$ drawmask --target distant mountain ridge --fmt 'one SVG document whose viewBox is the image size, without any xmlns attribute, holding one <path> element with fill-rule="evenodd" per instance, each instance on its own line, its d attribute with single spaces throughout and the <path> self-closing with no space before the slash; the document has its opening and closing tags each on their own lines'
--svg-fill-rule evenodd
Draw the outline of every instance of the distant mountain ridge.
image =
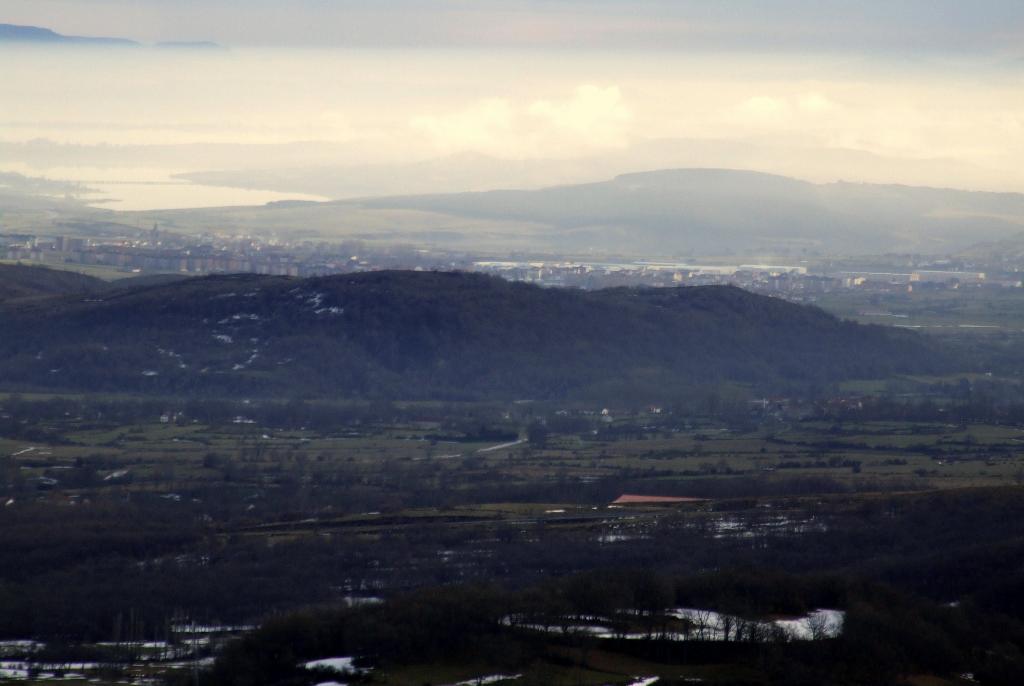
<svg viewBox="0 0 1024 686">
<path fill-rule="evenodd" d="M 60 34 L 48 28 L 7 24 L 0 24 L 0 42 L 40 43 L 51 44 L 81 44 L 104 45 L 136 46 L 141 45 L 137 42 L 126 38 L 72 36 Z"/>
<path fill-rule="evenodd" d="M 727 287 L 604 290 L 547 289 L 470 273 L 376 272 L 306 279 L 241 275 L 194 278 L 167 284 L 118 286 L 92 297 L 68 296 L 51 299 L 43 306 L 25 301 L 0 307 L 6 334 L 0 338 L 0 378 L 8 388 L 54 388 L 166 393 L 307 395 L 404 399 L 624 398 L 670 398 L 706 384 L 738 383 L 766 392 L 826 384 L 847 378 L 877 378 L 892 374 L 936 371 L 949 361 L 929 340 L 910 331 L 844 322 L 822 311 Z"/>
<path fill-rule="evenodd" d="M 44 27 L 4 24 L 0 23 L 0 44 L 8 43 L 23 44 L 58 45 L 75 45 L 141 47 L 142 43 L 131 39 L 116 37 L 101 37 L 64 35 Z M 208 41 L 166 41 L 154 44 L 158 48 L 190 50 L 201 49 L 222 49 L 219 44 Z"/>
<path fill-rule="evenodd" d="M 717 253 L 724 251 L 744 253 L 806 250 L 854 254 L 907 251 L 924 252 L 952 251 L 981 241 L 994 240 L 1020 232 L 1024 226 L 1024 194 L 988 193 L 919 187 L 845 183 L 816 184 L 787 177 L 752 171 L 719 169 L 678 169 L 624 174 L 607 181 L 532 190 L 499 190 L 483 192 L 371 198 L 360 201 L 365 208 L 419 210 L 470 218 L 516 220 L 551 226 L 548 240 L 562 251 L 585 250 L 595 246 L 608 250 L 643 249 L 647 251 Z"/>
</svg>

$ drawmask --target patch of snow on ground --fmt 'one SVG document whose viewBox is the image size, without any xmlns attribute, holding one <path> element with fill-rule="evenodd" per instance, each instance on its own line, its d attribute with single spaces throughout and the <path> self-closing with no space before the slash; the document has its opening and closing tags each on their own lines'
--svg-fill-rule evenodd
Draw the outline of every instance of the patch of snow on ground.
<svg viewBox="0 0 1024 686">
<path fill-rule="evenodd" d="M 260 321 L 260 316 L 256 314 L 244 313 L 238 313 L 222 319 L 217 322 L 219 324 L 226 324 L 235 321 L 235 322 L 244 320 L 253 321 Z"/>
<path fill-rule="evenodd" d="M 104 641 L 96 643 L 97 646 L 112 647 L 129 646 L 146 649 L 167 649 L 171 645 L 164 641 L 125 642 Z"/>
<path fill-rule="evenodd" d="M 517 680 L 521 678 L 522 674 L 511 675 L 495 674 L 497 675 L 484 676 L 455 683 L 447 686 L 482 686 L 507 681 Z"/>
<path fill-rule="evenodd" d="M 11 679 L 24 680 L 28 678 L 28 669 L 23 669 L 5 666 L 0 663 L 0 679 Z"/>
<path fill-rule="evenodd" d="M 836 638 L 842 633 L 845 616 L 845 612 L 836 610 L 818 609 L 801 618 L 786 620 L 775 620 L 775 625 L 780 627 L 796 640 L 813 640 L 823 638 Z"/>
<path fill-rule="evenodd" d="M 0 642 L 0 656 L 4 656 L 36 652 L 45 647 L 45 644 L 31 640 L 6 640 Z"/>
<path fill-rule="evenodd" d="M 26 674 L 31 670 L 36 670 L 42 672 L 64 672 L 72 670 L 77 672 L 92 671 L 99 669 L 103 664 L 96 662 L 77 662 L 73 661 L 63 662 L 41 662 L 16 660 L 14 661 L 0 661 L 0 676 L 4 676 L 4 672 L 14 672 L 13 678 L 25 678 L 17 676 L 20 672 Z"/>
<path fill-rule="evenodd" d="M 300 293 L 296 295 L 296 298 L 300 300 L 304 300 L 308 306 L 314 310 L 322 308 L 324 299 L 327 294 L 320 292 L 315 293 Z"/>
<path fill-rule="evenodd" d="M 575 624 L 561 625 L 553 624 L 549 625 L 539 624 L 518 623 L 513 625 L 518 628 L 549 633 L 572 635 L 584 634 L 601 638 L 608 638 L 613 636 L 613 631 L 609 628 L 605 626 L 592 624 Z M 505 618 L 507 622 L 509 618 Z"/>
<path fill-rule="evenodd" d="M 752 620 L 703 609 L 678 608 L 666 611 L 667 616 L 686 621 L 689 626 L 682 631 L 622 634 L 599 622 L 613 623 L 608 618 L 585 616 L 564 617 L 565 621 L 546 624 L 527 623 L 521 621 L 525 617 L 507 616 L 500 621 L 504 625 L 529 630 L 557 634 L 583 634 L 601 638 L 621 637 L 630 640 L 645 640 L 655 637 L 662 640 L 679 641 L 693 640 L 710 641 L 742 640 L 769 640 L 782 632 L 789 640 L 818 640 L 838 637 L 842 632 L 845 612 L 837 610 L 819 609 L 799 618 L 768 620 Z"/>
<path fill-rule="evenodd" d="M 597 537 L 597 541 L 600 543 L 614 543 L 631 541 L 636 540 L 644 540 L 650 537 L 640 535 L 630 534 L 608 533 L 610 534 L 603 534 Z"/>
<path fill-rule="evenodd" d="M 350 657 L 335 657 L 331 658 L 325 658 L 306 662 L 299 665 L 308 670 L 321 669 L 332 670 L 339 673 L 349 673 L 359 671 L 353 664 L 354 658 Z"/>
<path fill-rule="evenodd" d="M 212 666 L 215 662 L 215 657 L 205 657 L 197 660 L 167 662 L 163 663 L 166 668 L 174 670 L 175 669 L 190 669 L 196 667 L 204 668 Z"/>
<path fill-rule="evenodd" d="M 250 631 L 255 629 L 256 625 L 214 625 L 192 624 L 176 624 L 171 627 L 172 632 L 186 634 L 212 634 L 235 633 Z"/>
<path fill-rule="evenodd" d="M 704 640 L 719 641 L 724 640 L 724 627 L 727 621 L 725 616 L 713 611 L 700 609 L 686 608 L 678 608 L 666 613 L 670 616 L 689 621 L 691 625 L 689 636 L 698 640 Z"/>
<path fill-rule="evenodd" d="M 759 628 L 777 628 L 783 630 L 790 639 L 797 640 L 817 640 L 825 638 L 835 638 L 841 634 L 845 617 L 845 611 L 823 609 L 818 609 L 803 617 L 770 621 L 753 621 Z M 738 617 L 723 615 L 714 611 L 686 608 L 678 608 L 667 613 L 675 618 L 688 620 L 691 624 L 690 637 L 699 640 L 709 640 L 716 641 L 727 640 L 725 633 L 727 627 L 733 627 L 734 630 L 742 624 L 750 621 Z"/>
</svg>

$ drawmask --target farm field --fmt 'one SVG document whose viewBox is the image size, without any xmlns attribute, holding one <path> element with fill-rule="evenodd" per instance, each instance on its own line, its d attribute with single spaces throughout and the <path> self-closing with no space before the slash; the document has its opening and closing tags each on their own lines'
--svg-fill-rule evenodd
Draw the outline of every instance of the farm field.
<svg viewBox="0 0 1024 686">
<path fill-rule="evenodd" d="M 639 426 L 630 415 L 575 434 L 546 434 L 542 442 L 520 439 L 513 422 L 493 430 L 493 439 L 447 430 L 440 422 L 418 421 L 354 425 L 334 432 L 260 426 L 240 414 L 222 424 L 206 424 L 165 416 L 130 424 L 76 417 L 55 418 L 36 429 L 33 438 L 0 437 L 0 452 L 16 477 L 6 488 L 11 498 L 55 502 L 101 494 L 171 494 L 218 486 L 263 499 L 282 487 L 305 486 L 314 500 L 329 497 L 333 484 L 357 480 L 380 497 L 404 479 L 416 478 L 423 493 L 453 486 L 466 496 L 461 504 L 485 505 L 474 492 L 497 485 L 574 483 L 592 486 L 593 495 L 579 491 L 577 506 L 605 506 L 611 500 L 597 494 L 597 486 L 627 480 L 640 481 L 645 488 L 698 496 L 714 494 L 737 477 L 753 479 L 766 489 L 791 477 L 827 478 L 836 492 L 943 489 L 1014 484 L 1024 479 L 1024 428 L 995 424 L 899 421 L 829 422 L 808 420 L 771 423 L 746 430 L 707 425 L 695 427 Z M 36 396 L 31 402 L 63 402 L 71 396 Z"/>
<path fill-rule="evenodd" d="M 913 292 L 895 293 L 872 293 L 846 289 L 824 295 L 815 301 L 817 305 L 841 317 L 866 323 L 912 328 L 933 334 L 969 336 L 988 335 L 1019 335 L 1024 333 L 1024 290 L 1017 288 L 991 288 L 924 290 L 919 288 Z"/>
<path fill-rule="evenodd" d="M 870 410 L 757 403 L 739 416 L 677 415 L 660 408 L 622 409 L 536 403 L 362 403 L 239 401 L 200 402 L 122 395 L 10 394 L 0 399 L 0 561 L 6 571 L 0 589 L 10 611 L 0 618 L 0 638 L 72 641 L 80 647 L 123 640 L 126 617 L 149 640 L 165 640 L 171 624 L 254 625 L 277 613 L 312 603 L 357 608 L 438 585 L 496 582 L 513 589 L 591 570 L 652 566 L 687 574 L 769 560 L 773 568 L 800 572 L 853 574 L 919 585 L 910 570 L 942 544 L 960 561 L 958 532 L 984 524 L 986 534 L 969 539 L 972 546 L 1003 545 L 1024 492 L 1024 428 L 1001 422 L 955 421 L 958 409 L 948 406 L 951 421 L 874 419 Z M 535 666 L 549 683 L 627 683 L 632 674 L 610 668 L 599 650 L 580 669 L 546 657 Z M 375 683 L 457 683 L 466 670 L 409 666 L 376 672 Z M 689 498 L 681 504 L 611 504 L 623 493 Z M 972 588 L 940 579 L 918 591 L 945 601 Z M 173 670 L 173 662 L 120 663 L 122 673 Z M 222 640 L 189 652 L 190 659 L 210 659 Z M 640 671 L 668 678 L 675 666 Z"/>
</svg>

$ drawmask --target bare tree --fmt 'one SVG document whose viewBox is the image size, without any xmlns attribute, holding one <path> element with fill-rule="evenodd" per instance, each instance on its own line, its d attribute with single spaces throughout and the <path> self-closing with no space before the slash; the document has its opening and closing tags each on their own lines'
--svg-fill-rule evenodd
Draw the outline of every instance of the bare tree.
<svg viewBox="0 0 1024 686">
<path fill-rule="evenodd" d="M 806 625 L 809 631 L 812 640 L 821 640 L 831 637 L 831 629 L 829 620 L 827 614 L 822 612 L 816 612 L 809 615 L 806 621 Z"/>
</svg>

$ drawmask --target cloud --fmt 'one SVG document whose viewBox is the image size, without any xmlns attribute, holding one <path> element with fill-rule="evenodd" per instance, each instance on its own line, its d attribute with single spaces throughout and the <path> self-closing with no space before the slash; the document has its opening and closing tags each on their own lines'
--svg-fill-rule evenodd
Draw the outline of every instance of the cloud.
<svg viewBox="0 0 1024 686">
<path fill-rule="evenodd" d="M 586 153 L 604 149 L 624 147 L 628 143 L 632 114 L 625 104 L 619 87 L 585 84 L 577 87 L 570 98 L 558 99 L 537 99 L 530 102 L 516 102 L 503 98 L 484 99 L 458 111 L 443 114 L 423 115 L 412 118 L 409 126 L 414 132 L 426 136 L 430 144 L 439 152 L 447 154 L 470 151 L 515 158 L 556 156 Z"/>
<path fill-rule="evenodd" d="M 793 108 L 786 99 L 766 96 L 755 96 L 745 100 L 736 107 L 730 118 L 738 124 L 754 127 L 775 127 L 784 126 L 791 123 L 793 116 Z"/>
<path fill-rule="evenodd" d="M 409 125 L 414 131 L 424 134 L 439 151 L 445 153 L 461 152 L 468 150 L 494 152 L 507 146 L 515 117 L 511 104 L 506 99 L 492 98 L 481 101 L 462 111 L 441 115 L 414 116 Z"/>
<path fill-rule="evenodd" d="M 836 111 L 839 106 L 827 97 L 819 93 L 810 93 L 802 95 L 798 98 L 797 105 L 800 111 L 812 114 L 828 114 Z"/>
<path fill-rule="evenodd" d="M 621 91 L 616 85 L 604 88 L 592 85 L 584 85 L 577 88 L 574 97 L 566 101 L 556 102 L 541 100 L 534 102 L 528 109 L 528 113 L 542 122 L 545 127 L 553 127 L 559 132 L 576 137 L 581 143 L 593 147 L 620 147 L 624 145 L 628 126 L 631 120 L 631 112 L 623 103 Z"/>
<path fill-rule="evenodd" d="M 807 136 L 833 131 L 855 123 L 845 107 L 821 92 L 804 92 L 781 95 L 759 95 L 747 98 L 724 113 L 723 120 L 741 131 L 775 133 L 789 131 Z"/>
</svg>

